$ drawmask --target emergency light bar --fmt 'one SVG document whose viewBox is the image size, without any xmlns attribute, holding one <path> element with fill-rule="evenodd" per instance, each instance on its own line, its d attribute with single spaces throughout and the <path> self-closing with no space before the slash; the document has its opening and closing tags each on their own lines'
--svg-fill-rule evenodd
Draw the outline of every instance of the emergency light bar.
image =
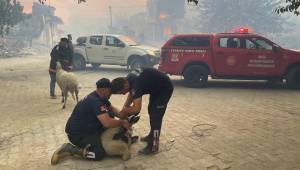
<svg viewBox="0 0 300 170">
<path fill-rule="evenodd" d="M 239 28 L 235 30 L 234 33 L 249 33 L 249 29 L 247 28 Z"/>
</svg>

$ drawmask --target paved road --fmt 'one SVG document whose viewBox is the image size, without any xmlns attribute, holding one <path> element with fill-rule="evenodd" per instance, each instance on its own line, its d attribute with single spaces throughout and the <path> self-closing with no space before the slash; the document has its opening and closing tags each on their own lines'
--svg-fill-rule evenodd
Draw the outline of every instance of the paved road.
<svg viewBox="0 0 300 170">
<path fill-rule="evenodd" d="M 280 84 L 269 84 L 262 81 L 210 81 L 208 89 L 190 89 L 183 86 L 180 77 L 172 77 L 175 88 L 174 94 L 170 102 L 165 118 L 162 132 L 160 153 L 152 156 L 139 156 L 136 152 L 145 145 L 140 142 L 132 146 L 132 159 L 125 162 L 118 158 L 108 158 L 99 162 L 86 161 L 75 159 L 66 160 L 55 166 L 50 166 L 50 158 L 55 149 L 67 140 L 64 131 L 65 124 L 75 104 L 74 100 L 69 100 L 65 110 L 61 109 L 61 104 L 59 99 L 54 100 L 49 98 L 49 76 L 47 71 L 48 61 L 48 56 L 32 57 L 6 59 L 0 59 L 0 130 L 0 169 L 95 169 L 140 170 L 148 169 L 159 170 L 173 169 L 192 170 L 219 170 L 223 169 L 246 170 L 300 170 L 300 92 L 286 89 Z M 95 88 L 95 81 L 102 77 L 113 78 L 126 75 L 127 69 L 120 67 L 103 66 L 96 70 L 89 69 L 83 72 L 76 72 L 81 83 L 80 96 L 82 98 Z M 148 96 L 143 98 L 142 118 L 134 130 L 137 135 L 146 134 L 149 129 L 147 110 Z M 111 100 L 114 105 L 121 107 L 125 99 L 125 95 L 113 96 Z"/>
</svg>

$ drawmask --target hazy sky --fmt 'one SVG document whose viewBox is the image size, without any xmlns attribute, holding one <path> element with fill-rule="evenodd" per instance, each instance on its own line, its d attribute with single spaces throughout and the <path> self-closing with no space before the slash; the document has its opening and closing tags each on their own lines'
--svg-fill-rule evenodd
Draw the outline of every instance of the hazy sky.
<svg viewBox="0 0 300 170">
<path fill-rule="evenodd" d="M 109 12 L 108 7 L 112 5 L 113 17 L 113 23 L 117 17 L 123 16 L 126 17 L 141 11 L 145 11 L 147 0 L 86 0 L 89 2 L 78 4 L 76 0 L 50 0 L 50 4 L 56 8 L 55 15 L 62 18 L 65 24 L 63 25 L 61 29 L 65 30 L 67 35 L 69 33 L 73 34 L 74 39 L 75 38 L 81 35 L 92 34 L 106 31 L 109 24 Z M 31 12 L 32 3 L 39 0 L 18 0 L 23 4 L 25 8 L 25 12 Z M 290 14 L 285 15 L 286 16 L 293 16 L 288 19 L 298 24 L 297 30 L 300 26 L 300 16 L 296 17 Z M 49 0 L 47 0 L 47 5 L 49 4 Z"/>
<path fill-rule="evenodd" d="M 129 16 L 139 11 L 145 10 L 146 4 L 146 0 L 87 0 L 87 3 L 82 3 L 78 4 L 76 0 L 50 0 L 50 4 L 56 8 L 55 15 L 62 18 L 65 24 L 62 28 L 70 33 L 77 35 L 82 34 L 94 33 L 104 28 L 106 28 L 109 23 L 109 13 L 108 7 L 112 5 L 113 16 L 125 16 L 125 15 Z M 19 0 L 24 6 L 24 12 L 31 12 L 31 9 L 33 2 L 38 2 L 38 0 Z M 47 0 L 47 5 L 49 4 L 49 0 Z"/>
</svg>

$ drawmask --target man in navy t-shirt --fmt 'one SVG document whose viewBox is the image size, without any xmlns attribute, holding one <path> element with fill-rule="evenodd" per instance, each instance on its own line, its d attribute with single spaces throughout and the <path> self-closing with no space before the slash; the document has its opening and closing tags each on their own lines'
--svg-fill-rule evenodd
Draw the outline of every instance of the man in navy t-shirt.
<svg viewBox="0 0 300 170">
<path fill-rule="evenodd" d="M 112 81 L 112 94 L 125 94 L 129 92 L 127 99 L 120 114 L 122 118 L 124 117 L 139 113 L 141 109 L 142 105 L 142 96 L 145 94 L 150 94 L 148 109 L 150 119 L 150 123 L 151 129 L 148 135 L 140 139 L 147 142 L 147 146 L 143 149 L 138 152 L 141 154 L 146 154 L 157 153 L 159 146 L 159 138 L 162 124 L 162 120 L 167 107 L 168 102 L 172 95 L 173 91 L 173 86 L 171 81 L 169 77 L 165 74 L 155 69 L 151 68 L 146 68 L 138 75 L 130 73 L 127 77 L 121 77 L 117 78 Z"/>
<path fill-rule="evenodd" d="M 100 136 L 105 129 L 110 128 L 121 126 L 129 130 L 131 124 L 126 120 L 118 120 L 114 119 L 112 114 L 110 114 L 111 112 L 117 115 L 121 113 L 114 107 L 113 107 L 109 101 L 111 94 L 111 84 L 109 80 L 105 78 L 103 78 L 96 82 L 97 89 L 84 98 L 84 99 L 77 103 L 70 117 L 67 122 L 65 130 L 69 139 L 71 143 L 65 143 L 57 150 L 54 153 L 51 160 L 51 164 L 56 164 L 63 158 L 67 156 L 75 156 L 87 159 L 100 160 L 104 158 L 105 152 L 103 148 L 101 143 Z"/>
</svg>

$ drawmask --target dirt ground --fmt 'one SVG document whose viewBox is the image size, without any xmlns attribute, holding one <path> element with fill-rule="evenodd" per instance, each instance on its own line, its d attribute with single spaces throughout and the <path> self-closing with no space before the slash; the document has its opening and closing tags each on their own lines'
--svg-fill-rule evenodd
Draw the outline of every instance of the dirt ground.
<svg viewBox="0 0 300 170">
<path fill-rule="evenodd" d="M 62 111 L 60 99 L 49 99 L 49 75 L 47 69 L 49 61 L 48 55 L 19 58 L 0 59 L 0 153 L 0 169 L 6 170 L 13 169 L 95 169 L 140 170 L 148 169 L 159 170 L 175 169 L 190 170 L 220 170 L 224 169 L 245 170 L 300 170 L 300 91 L 286 89 L 282 84 L 272 84 L 261 81 L 232 81 L 214 80 L 210 81 L 208 87 L 203 89 L 192 89 L 184 87 L 180 77 L 171 76 L 175 89 L 166 113 L 162 131 L 160 153 L 150 156 L 141 156 L 136 153 L 145 145 L 140 142 L 132 146 L 132 158 L 124 163 L 119 157 L 107 158 L 98 162 L 87 161 L 76 159 L 68 159 L 55 166 L 50 166 L 50 158 L 55 149 L 67 141 L 64 131 L 65 124 L 76 102 L 69 98 L 66 109 Z M 106 77 L 111 79 L 120 76 L 125 76 L 128 72 L 126 68 L 115 66 L 100 66 L 98 70 L 87 69 L 87 71 L 75 72 L 81 83 L 80 99 L 95 89 L 95 83 L 99 78 Z M 134 126 L 134 132 L 138 135 L 145 135 L 149 129 L 147 109 L 148 96 L 144 96 L 140 122 Z M 122 106 L 126 96 L 118 95 L 111 98 L 112 104 L 118 107 Z M 56 94 L 61 93 L 56 87 Z"/>
</svg>

